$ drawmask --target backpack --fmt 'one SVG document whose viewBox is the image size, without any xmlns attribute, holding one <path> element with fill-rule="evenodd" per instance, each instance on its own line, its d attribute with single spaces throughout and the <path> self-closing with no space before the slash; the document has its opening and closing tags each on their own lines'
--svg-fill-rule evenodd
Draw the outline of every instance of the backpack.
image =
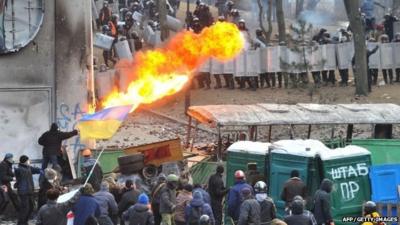
<svg viewBox="0 0 400 225">
<path fill-rule="evenodd" d="M 203 207 L 201 206 L 199 207 L 191 207 L 191 210 L 189 220 L 189 225 L 198 225 L 200 217 L 203 215 L 202 210 L 203 212 Z"/>
</svg>

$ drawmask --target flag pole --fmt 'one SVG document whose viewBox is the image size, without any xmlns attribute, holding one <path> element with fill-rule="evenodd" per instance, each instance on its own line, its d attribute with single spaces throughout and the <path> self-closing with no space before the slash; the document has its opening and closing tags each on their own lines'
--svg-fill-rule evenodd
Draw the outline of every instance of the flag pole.
<svg viewBox="0 0 400 225">
<path fill-rule="evenodd" d="M 105 149 L 105 147 L 102 147 L 102 149 L 100 153 L 97 157 L 95 162 L 90 171 L 88 176 L 87 177 L 85 182 L 83 186 L 85 186 L 88 182 L 93 172 L 95 167 L 98 162 L 98 161 Z"/>
</svg>

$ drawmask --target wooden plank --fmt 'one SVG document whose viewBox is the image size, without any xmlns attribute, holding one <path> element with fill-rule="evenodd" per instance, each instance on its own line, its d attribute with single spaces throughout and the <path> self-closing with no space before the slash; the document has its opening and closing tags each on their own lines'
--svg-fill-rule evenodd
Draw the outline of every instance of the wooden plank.
<svg viewBox="0 0 400 225">
<path fill-rule="evenodd" d="M 387 215 L 388 217 L 392 216 L 392 205 L 393 204 L 389 203 L 386 205 L 387 211 Z"/>
</svg>

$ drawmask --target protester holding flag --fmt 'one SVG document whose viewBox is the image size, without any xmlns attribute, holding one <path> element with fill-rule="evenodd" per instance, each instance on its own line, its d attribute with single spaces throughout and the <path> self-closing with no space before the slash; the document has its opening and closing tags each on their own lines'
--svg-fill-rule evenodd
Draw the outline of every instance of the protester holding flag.
<svg viewBox="0 0 400 225">
<path fill-rule="evenodd" d="M 82 169 L 83 173 L 83 177 L 84 177 L 86 181 L 88 178 L 88 183 L 90 183 L 96 192 L 100 190 L 100 185 L 102 181 L 103 177 L 103 172 L 99 164 L 97 164 L 95 159 L 92 156 L 91 150 L 89 149 L 84 149 L 82 152 L 82 156 L 84 157 L 83 162 L 83 167 Z"/>
<path fill-rule="evenodd" d="M 63 140 L 70 138 L 78 134 L 78 130 L 74 130 L 71 132 L 63 132 L 59 131 L 59 127 L 56 123 L 52 123 L 49 131 L 47 131 L 41 135 L 42 136 L 38 139 L 38 143 L 43 146 L 43 155 L 42 168 L 43 170 L 47 168 L 49 162 L 51 162 L 54 170 L 55 169 L 61 172 L 61 168 L 59 165 L 57 157 L 61 155 L 61 144 Z"/>
</svg>

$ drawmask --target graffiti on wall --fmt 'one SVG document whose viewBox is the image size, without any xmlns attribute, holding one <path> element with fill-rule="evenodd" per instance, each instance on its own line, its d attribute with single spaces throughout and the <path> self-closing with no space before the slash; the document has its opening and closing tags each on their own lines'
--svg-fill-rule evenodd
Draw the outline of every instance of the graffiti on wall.
<svg viewBox="0 0 400 225">
<path fill-rule="evenodd" d="M 342 199 L 346 201 L 348 201 L 352 200 L 356 198 L 357 194 L 360 190 L 360 185 L 354 178 L 366 176 L 368 176 L 368 167 L 366 163 L 357 163 L 357 164 L 338 167 L 336 168 L 332 168 L 330 173 L 333 181 L 338 180 L 340 180 L 338 184 L 339 190 L 341 194 Z"/>
<path fill-rule="evenodd" d="M 81 107 L 81 103 L 77 103 L 70 105 L 63 103 L 57 107 L 57 123 L 61 131 L 70 131 L 74 129 L 75 129 L 78 120 L 85 114 L 86 114 L 86 110 L 85 109 Z M 79 136 L 77 136 L 65 141 L 63 144 L 69 147 L 71 147 L 74 152 L 76 152 L 81 149 L 85 147 L 85 145 L 81 143 Z"/>
</svg>

